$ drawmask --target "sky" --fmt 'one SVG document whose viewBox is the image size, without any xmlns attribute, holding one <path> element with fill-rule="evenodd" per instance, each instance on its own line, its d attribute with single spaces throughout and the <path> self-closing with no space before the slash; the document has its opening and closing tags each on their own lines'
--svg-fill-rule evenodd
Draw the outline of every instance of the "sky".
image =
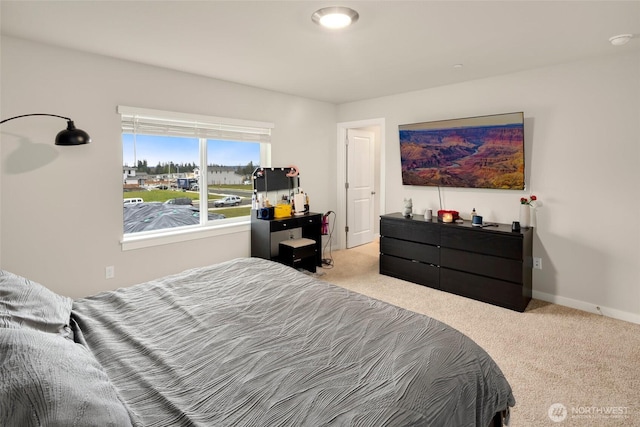
<svg viewBox="0 0 640 427">
<path fill-rule="evenodd" d="M 199 164 L 199 144 L 197 138 L 172 137 L 168 136 L 144 135 L 135 135 L 135 160 L 134 156 L 134 134 L 122 134 L 123 150 L 123 165 L 135 166 L 138 160 L 142 161 L 147 160 L 148 166 L 155 166 L 159 163 L 167 163 L 171 162 L 175 164 L 188 163 Z M 210 140 L 208 147 L 208 164 L 214 164 L 226 166 L 244 166 L 251 162 L 255 165 L 260 165 L 260 144 L 252 142 L 242 142 L 215 140 Z"/>
</svg>

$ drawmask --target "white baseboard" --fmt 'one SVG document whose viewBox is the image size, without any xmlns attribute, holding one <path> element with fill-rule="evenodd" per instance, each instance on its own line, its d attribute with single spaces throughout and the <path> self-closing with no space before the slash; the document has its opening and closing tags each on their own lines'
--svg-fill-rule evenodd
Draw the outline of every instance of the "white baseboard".
<svg viewBox="0 0 640 427">
<path fill-rule="evenodd" d="M 599 314 L 609 317 L 633 323 L 640 324 L 640 314 L 632 313 L 595 304 L 569 298 L 559 296 L 533 290 L 532 294 L 533 298 L 564 306 L 592 313 Z M 600 311 L 596 308 L 599 307 Z"/>
</svg>

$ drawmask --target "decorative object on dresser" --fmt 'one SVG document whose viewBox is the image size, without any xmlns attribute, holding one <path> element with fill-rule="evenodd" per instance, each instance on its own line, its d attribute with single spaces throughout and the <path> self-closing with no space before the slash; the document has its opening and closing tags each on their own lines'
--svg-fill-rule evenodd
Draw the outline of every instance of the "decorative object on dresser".
<svg viewBox="0 0 640 427">
<path fill-rule="evenodd" d="M 475 227 L 471 223 L 455 224 L 427 221 L 420 217 L 406 218 L 399 213 L 381 215 L 380 232 L 380 273 L 521 312 L 525 310 L 532 296 L 532 229 L 512 230 L 512 225 L 496 224 L 491 228 Z"/>
<path fill-rule="evenodd" d="M 530 213 L 531 209 L 529 205 L 525 204 L 521 204 L 520 206 L 519 215 L 519 222 L 522 228 L 529 228 L 530 224 Z"/>
<path fill-rule="evenodd" d="M 441 210 L 443 209 L 437 211 L 438 217 L 438 221 L 443 222 L 453 222 L 459 219 L 460 219 L 459 214 L 459 212 L 455 210 Z"/>
<path fill-rule="evenodd" d="M 519 217 L 520 227 L 527 228 L 531 226 L 531 209 L 535 207 L 534 203 L 537 199 L 536 195 L 532 195 L 528 198 L 524 197 L 520 198 L 520 206 Z"/>
<path fill-rule="evenodd" d="M 406 217 L 411 217 L 413 208 L 412 200 L 410 197 L 409 199 L 405 198 L 404 201 L 403 215 Z"/>
</svg>

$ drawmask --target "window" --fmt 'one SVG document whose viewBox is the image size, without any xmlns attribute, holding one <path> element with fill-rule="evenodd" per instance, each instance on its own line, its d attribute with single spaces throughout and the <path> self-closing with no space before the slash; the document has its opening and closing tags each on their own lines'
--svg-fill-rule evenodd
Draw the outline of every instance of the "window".
<svg viewBox="0 0 640 427">
<path fill-rule="evenodd" d="M 253 184 L 251 178 L 253 170 L 259 166 L 270 166 L 270 137 L 273 124 L 267 123 L 187 114 L 120 106 L 117 111 L 121 114 L 123 158 L 123 200 L 128 201 L 135 199 L 136 203 L 123 203 L 123 243 L 133 238 L 156 237 L 183 232 L 190 233 L 247 221 L 250 213 Z"/>
</svg>

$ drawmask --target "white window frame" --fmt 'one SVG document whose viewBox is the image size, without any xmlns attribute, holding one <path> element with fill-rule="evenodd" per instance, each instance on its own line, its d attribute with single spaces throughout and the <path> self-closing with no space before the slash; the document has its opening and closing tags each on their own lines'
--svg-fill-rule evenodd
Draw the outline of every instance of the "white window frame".
<svg viewBox="0 0 640 427">
<path fill-rule="evenodd" d="M 176 136 L 195 137 L 199 138 L 200 174 L 199 180 L 200 196 L 200 212 L 208 212 L 207 167 L 207 139 L 246 140 L 260 143 L 260 167 L 271 167 L 271 149 L 270 140 L 271 130 L 275 127 L 274 123 L 193 114 L 118 105 L 117 111 L 120 115 L 124 127 L 137 118 L 148 123 L 158 123 L 158 128 L 150 127 L 151 131 L 143 129 L 140 133 L 149 134 L 169 134 L 178 128 Z M 123 229 L 121 241 L 122 250 L 131 250 L 223 235 L 250 231 L 250 220 L 247 216 L 209 221 L 206 215 L 200 215 L 200 224 L 187 226 L 125 234 Z M 161 128 L 165 124 L 170 130 L 164 133 Z"/>
</svg>

